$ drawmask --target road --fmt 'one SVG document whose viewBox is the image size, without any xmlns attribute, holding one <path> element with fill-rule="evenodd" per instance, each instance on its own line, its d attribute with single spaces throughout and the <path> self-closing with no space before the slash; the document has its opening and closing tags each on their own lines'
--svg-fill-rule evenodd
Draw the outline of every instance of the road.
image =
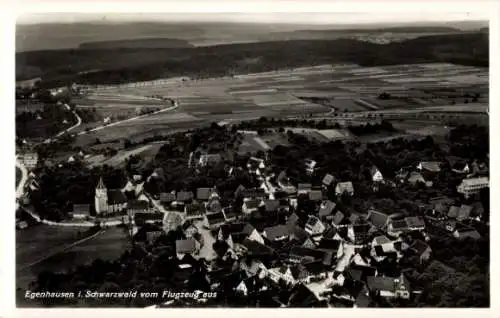
<svg viewBox="0 0 500 318">
<path fill-rule="evenodd" d="M 336 269 L 335 270 L 339 272 L 343 272 L 348 265 L 349 265 L 350 261 L 355 254 L 355 249 L 354 245 L 344 242 L 344 251 L 343 255 L 336 265 Z"/>
<path fill-rule="evenodd" d="M 176 105 L 174 106 L 162 109 L 156 112 L 145 114 L 130 118 L 119 121 L 114 122 L 106 125 L 102 125 L 86 131 L 79 132 L 78 135 L 84 135 L 88 133 L 101 130 L 105 128 L 114 126 L 139 119 L 149 116 L 150 116 L 164 112 L 173 110 L 179 107 Z"/>
<path fill-rule="evenodd" d="M 56 222 L 43 219 L 37 214 L 28 208 L 24 206 L 23 210 L 27 213 L 34 219 L 38 222 L 48 225 L 52 226 L 69 227 L 77 227 L 88 228 L 92 227 L 96 225 L 96 223 L 91 221 L 69 222 Z M 123 221 L 114 219 L 115 220 L 104 221 L 100 221 L 100 225 L 103 227 L 109 227 L 121 225 Z"/>
<path fill-rule="evenodd" d="M 20 169 L 22 173 L 22 176 L 16 188 L 16 211 L 19 207 L 19 203 L 18 201 L 23 197 L 24 193 L 24 189 L 26 184 L 28 180 L 28 172 L 26 168 L 22 162 L 20 160 L 16 159 L 16 167 Z"/>
<path fill-rule="evenodd" d="M 77 123 L 74 125 L 60 132 L 56 135 L 55 134 L 55 138 L 62 136 L 65 133 L 67 133 L 81 125 L 82 121 L 81 119 L 76 112 L 77 111 L 72 111 L 71 108 L 68 104 L 64 104 L 64 105 L 67 109 L 71 111 L 77 120 Z"/>
</svg>

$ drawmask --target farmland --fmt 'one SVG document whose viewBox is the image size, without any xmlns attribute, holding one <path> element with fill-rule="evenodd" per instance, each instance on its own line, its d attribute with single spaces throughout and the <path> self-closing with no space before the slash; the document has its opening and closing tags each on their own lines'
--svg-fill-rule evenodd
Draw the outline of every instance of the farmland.
<svg viewBox="0 0 500 318">
<path fill-rule="evenodd" d="M 312 116 L 319 117 L 340 113 L 350 113 L 387 110 L 398 111 L 429 109 L 435 111 L 456 111 L 460 109 L 484 111 L 487 107 L 488 95 L 488 69 L 442 63 L 429 64 L 399 65 L 372 67 L 363 67 L 353 64 L 323 65 L 250 74 L 200 80 L 156 80 L 135 85 L 131 84 L 96 88 L 87 100 L 94 101 L 94 106 L 102 116 L 112 116 L 116 113 L 130 115 L 138 111 L 138 107 L 154 107 L 155 103 L 148 98 L 154 95 L 165 96 L 178 102 L 179 107 L 174 110 L 150 115 L 78 137 L 78 145 L 84 145 L 98 138 L 103 141 L 115 140 L 122 138 L 137 138 L 179 129 L 191 128 L 221 121 L 237 121 L 262 117 Z M 384 92 L 385 98 L 380 97 Z"/>
</svg>

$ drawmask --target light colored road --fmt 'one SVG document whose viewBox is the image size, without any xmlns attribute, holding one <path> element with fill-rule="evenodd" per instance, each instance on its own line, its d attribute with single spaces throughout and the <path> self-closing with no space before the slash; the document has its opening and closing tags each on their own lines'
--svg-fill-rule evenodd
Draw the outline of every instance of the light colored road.
<svg viewBox="0 0 500 318">
<path fill-rule="evenodd" d="M 74 125 L 62 131 L 55 136 L 56 138 L 61 136 L 65 133 L 69 132 L 74 129 L 81 125 L 82 121 L 81 119 L 75 111 L 72 111 L 73 114 L 77 120 L 77 123 Z M 64 105 L 67 109 L 71 111 L 71 107 L 67 104 L 64 104 Z"/>
<path fill-rule="evenodd" d="M 151 113 L 138 116 L 130 118 L 124 120 L 111 123 L 106 125 L 102 125 L 94 128 L 87 131 L 82 131 L 77 134 L 79 135 L 83 135 L 92 132 L 101 130 L 105 128 L 114 126 L 128 122 L 134 121 L 145 117 L 150 116 L 168 111 L 174 110 L 174 109 L 178 108 L 178 104 L 174 106 L 162 109 L 156 112 Z"/>
<path fill-rule="evenodd" d="M 34 219 L 38 222 L 48 225 L 52 226 L 69 227 L 78 227 L 89 228 L 95 226 L 97 223 L 89 221 L 71 222 L 56 222 L 43 219 L 37 214 L 28 208 L 24 207 L 24 211 L 30 215 Z M 104 221 L 100 221 L 101 226 L 111 227 L 120 225 L 123 221 L 114 219 L 115 220 Z"/>
<path fill-rule="evenodd" d="M 18 200 L 19 200 L 23 197 L 24 193 L 24 189 L 26 184 L 28 180 L 28 172 L 26 168 L 22 162 L 20 160 L 16 159 L 16 167 L 20 169 L 22 173 L 22 176 L 16 188 L 16 211 L 19 207 L 19 203 Z"/>
<path fill-rule="evenodd" d="M 348 265 L 349 265 L 350 261 L 354 255 L 355 254 L 355 250 L 354 245 L 350 244 L 344 242 L 344 253 L 340 260 L 338 262 L 336 266 L 336 271 L 341 272 L 343 272 Z"/>
</svg>

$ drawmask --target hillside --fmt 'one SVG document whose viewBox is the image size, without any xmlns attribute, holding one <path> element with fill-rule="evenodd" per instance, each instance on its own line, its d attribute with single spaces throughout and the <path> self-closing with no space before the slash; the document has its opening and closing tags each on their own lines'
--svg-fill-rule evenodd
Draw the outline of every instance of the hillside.
<svg viewBox="0 0 500 318">
<path fill-rule="evenodd" d="M 134 48 L 147 48 L 151 49 L 172 48 L 182 48 L 195 47 L 187 41 L 183 40 L 166 38 L 142 38 L 140 39 L 131 39 L 108 41 L 89 42 L 83 43 L 79 45 L 79 49 L 118 49 L 123 48 L 127 49 Z"/>
<path fill-rule="evenodd" d="M 205 77 L 274 70 L 274 69 L 333 63 L 354 63 L 366 66 L 438 62 L 450 62 L 460 64 L 480 66 L 488 66 L 488 36 L 483 33 L 460 33 L 444 35 L 426 36 L 398 43 L 378 44 L 348 39 L 326 40 L 305 40 L 250 43 L 190 48 L 156 49 L 124 49 L 102 50 L 97 49 L 27 52 L 16 54 L 16 70 L 37 69 L 42 73 L 44 82 L 54 85 L 61 81 L 74 80 L 87 83 L 119 83 L 143 80 L 150 80 L 162 77 L 178 76 Z M 33 74 L 17 73 L 17 79 L 28 78 Z M 90 69 L 99 71 L 86 74 L 75 75 Z M 258 63 L 243 63 L 250 59 L 258 60 Z"/>
</svg>

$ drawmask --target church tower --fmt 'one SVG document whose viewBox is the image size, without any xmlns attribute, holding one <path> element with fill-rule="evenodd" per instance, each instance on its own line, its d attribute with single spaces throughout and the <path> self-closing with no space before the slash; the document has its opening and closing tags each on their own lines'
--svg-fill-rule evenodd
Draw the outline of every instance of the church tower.
<svg viewBox="0 0 500 318">
<path fill-rule="evenodd" d="M 96 214 L 98 215 L 104 213 L 106 213 L 108 209 L 108 203 L 107 190 L 105 186 L 104 185 L 102 177 L 101 177 L 95 191 L 95 206 Z"/>
</svg>

